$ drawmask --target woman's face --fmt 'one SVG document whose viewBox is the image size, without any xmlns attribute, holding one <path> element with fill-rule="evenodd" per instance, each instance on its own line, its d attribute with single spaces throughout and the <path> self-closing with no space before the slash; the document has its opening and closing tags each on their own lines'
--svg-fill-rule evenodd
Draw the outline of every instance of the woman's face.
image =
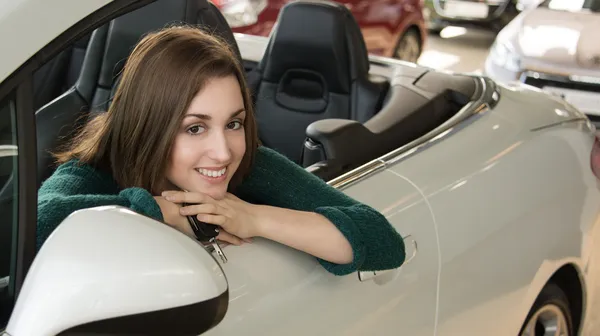
<svg viewBox="0 0 600 336">
<path fill-rule="evenodd" d="M 216 199 L 222 199 L 226 194 L 230 180 L 238 168 L 246 150 L 244 123 L 245 116 L 244 103 L 239 84 L 235 76 L 211 79 L 193 99 L 176 135 L 166 176 L 169 182 L 180 189 L 184 190 L 204 193 Z"/>
</svg>

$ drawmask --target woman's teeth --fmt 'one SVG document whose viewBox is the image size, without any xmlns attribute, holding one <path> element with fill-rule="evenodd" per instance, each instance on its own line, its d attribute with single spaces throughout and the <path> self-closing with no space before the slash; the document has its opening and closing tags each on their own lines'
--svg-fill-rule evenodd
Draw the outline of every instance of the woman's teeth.
<svg viewBox="0 0 600 336">
<path fill-rule="evenodd" d="M 226 167 L 222 169 L 217 171 L 204 169 L 196 169 L 197 171 L 203 175 L 210 177 L 218 177 L 222 176 L 226 171 Z"/>
</svg>

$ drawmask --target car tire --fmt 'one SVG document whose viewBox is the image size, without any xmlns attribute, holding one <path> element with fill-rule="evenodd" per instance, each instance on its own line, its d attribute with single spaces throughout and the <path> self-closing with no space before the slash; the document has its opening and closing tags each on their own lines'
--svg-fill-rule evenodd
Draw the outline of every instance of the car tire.
<svg viewBox="0 0 600 336">
<path fill-rule="evenodd" d="M 409 29 L 400 37 L 398 41 L 394 50 L 393 57 L 400 60 L 416 63 L 421 54 L 422 50 L 422 41 L 420 37 L 417 32 L 413 29 Z"/>
<path fill-rule="evenodd" d="M 555 335 L 558 336 L 574 336 L 572 317 L 568 298 L 564 291 L 557 285 L 552 282 L 545 286 L 540 294 L 539 294 L 524 323 L 519 334 L 521 336 Z"/>
</svg>

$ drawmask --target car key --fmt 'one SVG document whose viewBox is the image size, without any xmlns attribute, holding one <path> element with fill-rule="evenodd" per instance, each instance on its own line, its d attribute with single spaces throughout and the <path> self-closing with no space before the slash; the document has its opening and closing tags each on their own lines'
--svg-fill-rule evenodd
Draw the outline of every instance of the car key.
<svg viewBox="0 0 600 336">
<path fill-rule="evenodd" d="M 223 263 L 227 263 L 227 259 L 224 253 L 218 244 L 216 238 L 219 233 L 219 227 L 213 224 L 209 224 L 198 220 L 196 216 L 191 215 L 187 217 L 188 221 L 198 241 L 203 242 L 207 242 L 211 244 L 219 257 L 220 257 Z M 191 204 L 184 203 L 183 206 L 188 206 Z"/>
</svg>

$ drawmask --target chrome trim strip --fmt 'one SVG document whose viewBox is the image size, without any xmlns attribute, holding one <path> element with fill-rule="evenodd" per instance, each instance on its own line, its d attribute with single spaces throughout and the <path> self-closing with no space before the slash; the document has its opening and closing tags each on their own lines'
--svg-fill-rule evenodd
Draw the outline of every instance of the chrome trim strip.
<svg viewBox="0 0 600 336">
<path fill-rule="evenodd" d="M 18 156 L 18 147 L 15 145 L 0 145 L 0 157 L 14 156 Z"/>
<path fill-rule="evenodd" d="M 596 86 L 600 86 L 600 78 L 596 77 L 588 76 L 581 76 L 573 75 L 543 72 L 538 71 L 534 70 L 529 70 L 522 73 L 519 80 L 524 84 L 527 78 L 529 78 L 536 80 L 538 79 L 540 80 L 549 81 L 566 84 L 585 85 Z"/>
<path fill-rule="evenodd" d="M 530 129 L 531 132 L 535 132 L 548 129 L 550 128 L 576 123 L 574 124 L 583 123 L 589 123 L 589 119 L 585 118 L 574 118 L 576 119 L 571 119 L 565 120 L 550 124 Z"/>
<path fill-rule="evenodd" d="M 600 85 L 600 78 L 591 76 L 570 75 L 569 75 L 569 77 L 568 77 L 572 82 L 589 84 L 596 85 Z"/>
<path fill-rule="evenodd" d="M 383 159 L 389 165 L 396 163 L 423 150 L 424 148 L 444 139 L 458 130 L 455 126 L 467 118 L 462 118 L 460 119 L 450 120 L 445 124 L 438 128 L 436 133 L 435 130 L 419 139 L 400 148 L 395 151 L 388 153 Z M 473 108 L 473 114 L 468 116 L 469 117 L 475 114 L 480 114 L 488 111 L 488 107 L 485 105 L 480 105 Z M 465 108 L 471 108 L 468 104 Z"/>
<path fill-rule="evenodd" d="M 493 81 L 484 77 L 473 77 L 479 79 L 478 84 L 481 89 L 481 95 L 477 100 L 467 103 L 458 113 L 441 125 L 423 136 L 403 146 L 342 175 L 327 182 L 327 183 L 335 188 L 341 189 L 370 175 L 378 171 L 407 158 L 417 153 L 457 132 L 468 125 L 467 120 L 477 118 L 486 113 L 495 106 L 500 98 L 500 92 Z"/>
<path fill-rule="evenodd" d="M 364 165 L 359 167 L 328 182 L 331 185 L 336 188 L 342 188 L 349 185 L 354 182 L 375 172 L 385 168 L 387 164 L 379 159 L 374 160 L 369 162 Z"/>
</svg>

